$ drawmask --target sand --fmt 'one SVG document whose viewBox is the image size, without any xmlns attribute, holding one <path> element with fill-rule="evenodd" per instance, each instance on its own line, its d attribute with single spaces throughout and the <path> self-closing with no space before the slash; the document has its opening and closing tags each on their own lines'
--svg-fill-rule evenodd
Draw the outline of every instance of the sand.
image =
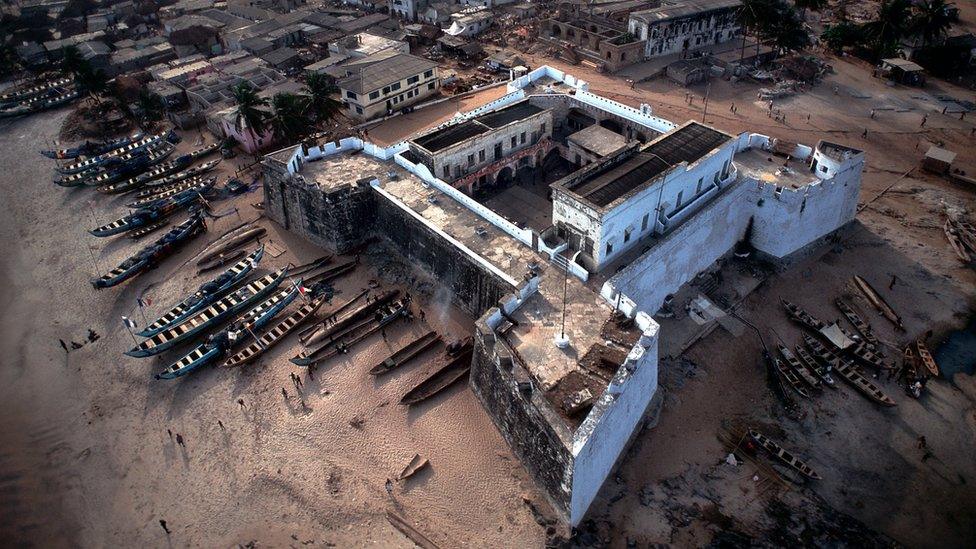
<svg viewBox="0 0 976 549">
<path fill-rule="evenodd" d="M 396 402 L 434 366 L 431 356 L 375 382 L 365 371 L 423 329 L 419 321 L 389 330 L 389 343 L 377 335 L 362 348 L 319 369 L 313 381 L 286 360 L 298 351 L 293 338 L 245 370 L 207 369 L 177 381 L 155 381 L 151 376 L 182 355 L 175 351 L 153 359 L 131 359 L 120 353 L 133 345 L 119 318 L 125 314 L 144 324 L 134 300 L 143 290 L 153 302 L 146 314 L 158 314 L 210 276 L 196 277 L 193 267 L 178 268 L 216 234 L 259 214 L 247 204 L 260 200 L 260 191 L 236 199 L 240 212 L 210 222 L 210 231 L 156 269 L 117 288 L 95 291 L 87 281 L 94 271 L 89 245 L 101 270 L 107 270 L 140 246 L 123 237 L 96 239 L 85 230 L 124 213 L 124 198 L 103 197 L 91 190 L 65 190 L 50 183 L 54 163 L 36 154 L 58 130 L 64 111 L 5 123 L 0 130 L 0 150 L 4 150 L 3 283 L 3 365 L 0 375 L 0 398 L 4 402 L 0 505 L 4 518 L 0 529 L 7 543 L 43 546 L 229 546 L 257 541 L 259 545 L 278 546 L 308 541 L 346 546 L 412 546 L 384 517 L 393 508 L 439 544 L 514 546 L 540 543 L 544 535 L 521 498 L 541 499 L 472 393 L 463 384 L 410 411 Z M 448 309 L 432 295 L 416 294 L 432 327 L 457 337 L 471 332 L 473 320 Z M 290 250 L 279 258 L 262 261 L 261 272 L 309 260 L 323 254 L 262 219 L 274 243 Z M 432 467 L 387 493 L 385 486 L 417 451 L 430 459 Z M 367 264 L 337 284 L 338 302 L 356 293 L 377 275 Z M 57 340 L 83 342 L 90 327 L 102 338 L 66 355 Z M 288 375 L 294 371 L 304 376 L 304 410 Z M 233 209 L 230 200 L 212 204 L 218 214 Z M 166 430 L 183 435 L 185 449 L 170 439 Z M 164 518 L 173 534 L 167 536 L 157 521 Z M 194 148 L 195 132 L 179 147 Z M 287 387 L 291 398 L 283 400 L 280 388 Z M 231 168 L 225 160 L 221 181 Z"/>
</svg>

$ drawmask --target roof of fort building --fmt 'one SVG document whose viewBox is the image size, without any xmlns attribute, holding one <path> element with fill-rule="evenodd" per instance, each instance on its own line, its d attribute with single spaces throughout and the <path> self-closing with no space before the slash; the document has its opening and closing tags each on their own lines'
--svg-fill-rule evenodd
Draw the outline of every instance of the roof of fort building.
<svg viewBox="0 0 976 549">
<path fill-rule="evenodd" d="M 455 145 L 473 137 L 501 128 L 516 121 L 523 120 L 544 111 L 545 109 L 531 103 L 526 99 L 513 104 L 487 113 L 459 123 L 445 126 L 425 135 L 412 139 L 415 144 L 431 152 L 437 152 Z"/>
<path fill-rule="evenodd" d="M 692 163 L 706 156 L 716 148 L 731 140 L 732 136 L 696 122 L 689 122 L 650 143 L 621 162 L 607 164 L 604 168 L 595 170 L 578 181 L 564 187 L 581 198 L 598 207 L 604 207 L 640 188 L 653 182 L 659 175 L 683 162 Z"/>
</svg>

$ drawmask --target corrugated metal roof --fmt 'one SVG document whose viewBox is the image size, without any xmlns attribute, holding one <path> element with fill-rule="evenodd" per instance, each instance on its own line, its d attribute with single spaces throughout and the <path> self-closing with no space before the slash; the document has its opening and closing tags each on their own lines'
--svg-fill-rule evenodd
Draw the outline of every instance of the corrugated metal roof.
<svg viewBox="0 0 976 549">
<path fill-rule="evenodd" d="M 381 60 L 363 67 L 338 83 L 338 87 L 344 90 L 348 90 L 358 94 L 369 93 L 388 85 L 437 67 L 438 64 L 426 59 L 407 54 L 398 54 Z"/>
</svg>

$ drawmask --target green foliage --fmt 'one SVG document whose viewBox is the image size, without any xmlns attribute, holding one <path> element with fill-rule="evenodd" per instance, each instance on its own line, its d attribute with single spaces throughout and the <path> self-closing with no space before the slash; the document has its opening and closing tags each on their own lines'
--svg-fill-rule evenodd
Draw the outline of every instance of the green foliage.
<svg viewBox="0 0 976 549">
<path fill-rule="evenodd" d="M 943 0 L 927 0 L 915 6 L 913 17 L 909 25 L 911 31 L 922 38 L 922 45 L 933 43 L 946 36 L 951 24 L 951 18 L 949 12 L 950 5 Z"/>
<path fill-rule="evenodd" d="M 855 24 L 847 22 L 842 22 L 835 25 L 827 26 L 823 33 L 821 34 L 821 38 L 829 49 L 837 53 L 841 53 L 844 49 L 854 47 L 862 43 L 862 36 L 860 27 Z"/>
<path fill-rule="evenodd" d="M 163 118 L 165 111 L 165 102 L 159 94 L 143 89 L 140 93 L 136 103 L 142 114 L 143 119 L 147 121 L 157 121 Z"/>
<path fill-rule="evenodd" d="M 280 93 L 273 96 L 271 104 L 273 110 L 271 118 L 271 122 L 276 136 L 290 144 L 298 141 L 303 135 L 307 134 L 310 127 L 310 120 L 306 113 L 310 103 L 309 97 L 287 93 Z"/>
<path fill-rule="evenodd" d="M 238 106 L 236 114 L 236 122 L 239 129 L 246 129 L 252 132 L 256 135 L 261 133 L 265 129 L 268 116 L 268 112 L 260 108 L 268 106 L 268 100 L 259 96 L 254 88 L 247 82 L 242 82 L 232 89 L 232 93 Z"/>
<path fill-rule="evenodd" d="M 333 96 L 338 93 L 338 89 L 327 76 L 315 73 L 308 73 L 305 78 L 305 86 L 304 90 L 308 96 L 309 106 L 311 113 L 317 121 L 324 122 L 328 122 L 334 119 L 342 110 L 342 103 Z"/>
<path fill-rule="evenodd" d="M 743 4 L 738 14 L 739 23 L 760 40 L 767 40 L 771 42 L 782 51 L 793 51 L 802 49 L 810 45 L 810 39 L 802 22 L 794 7 L 783 0 L 743 0 Z"/>
</svg>

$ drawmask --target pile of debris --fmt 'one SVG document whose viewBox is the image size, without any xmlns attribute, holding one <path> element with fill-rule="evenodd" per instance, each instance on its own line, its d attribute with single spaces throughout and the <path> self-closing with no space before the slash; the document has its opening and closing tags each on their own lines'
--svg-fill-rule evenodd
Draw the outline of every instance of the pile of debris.
<svg viewBox="0 0 976 549">
<path fill-rule="evenodd" d="M 971 224 L 957 217 L 947 215 L 943 228 L 950 245 L 957 256 L 964 263 L 969 264 L 976 259 L 976 228 Z"/>
<path fill-rule="evenodd" d="M 806 86 L 811 86 L 820 82 L 825 75 L 833 71 L 832 66 L 817 57 L 793 55 L 776 61 L 775 67 L 769 70 L 758 69 L 749 73 L 752 78 L 760 82 L 769 83 L 774 83 L 774 87 L 761 88 L 758 94 L 760 99 L 767 100 L 786 96 L 805 91 Z"/>
</svg>

